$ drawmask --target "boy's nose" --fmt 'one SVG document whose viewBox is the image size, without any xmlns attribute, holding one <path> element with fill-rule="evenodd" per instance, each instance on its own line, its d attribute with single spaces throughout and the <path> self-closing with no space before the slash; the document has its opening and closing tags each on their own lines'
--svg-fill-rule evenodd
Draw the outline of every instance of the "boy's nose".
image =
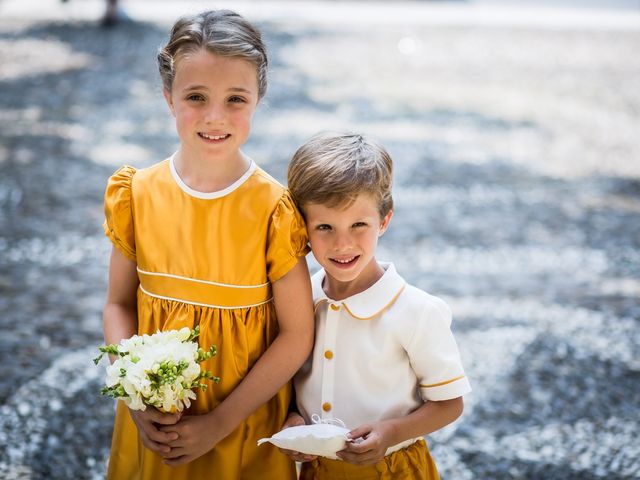
<svg viewBox="0 0 640 480">
<path fill-rule="evenodd" d="M 342 250 L 347 248 L 351 246 L 352 242 L 350 235 L 346 234 L 338 234 L 335 238 L 335 243 L 334 245 L 337 250 Z"/>
</svg>

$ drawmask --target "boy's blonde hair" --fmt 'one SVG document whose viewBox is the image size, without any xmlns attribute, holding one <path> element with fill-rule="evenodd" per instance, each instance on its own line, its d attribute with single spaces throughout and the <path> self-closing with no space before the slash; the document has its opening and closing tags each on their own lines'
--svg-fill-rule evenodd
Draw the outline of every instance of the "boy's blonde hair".
<svg viewBox="0 0 640 480">
<path fill-rule="evenodd" d="M 304 214 L 304 207 L 310 203 L 322 204 L 331 207 L 343 206 L 348 207 L 360 193 L 372 194 L 376 200 L 381 219 L 394 207 L 391 190 L 392 184 L 393 162 L 386 149 L 374 140 L 359 134 L 343 134 L 323 133 L 313 137 L 299 148 L 294 155 L 288 167 L 288 186 L 294 200 Z"/>
</svg>

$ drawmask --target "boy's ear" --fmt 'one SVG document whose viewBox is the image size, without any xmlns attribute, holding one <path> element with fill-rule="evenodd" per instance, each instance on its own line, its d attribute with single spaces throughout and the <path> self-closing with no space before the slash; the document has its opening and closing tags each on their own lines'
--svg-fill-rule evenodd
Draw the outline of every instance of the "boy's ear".
<svg viewBox="0 0 640 480">
<path fill-rule="evenodd" d="M 164 88 L 163 89 L 163 94 L 167 104 L 173 116 L 175 116 L 175 112 L 173 102 L 171 95 L 171 92 Z"/>
<path fill-rule="evenodd" d="M 384 234 L 388 227 L 390 222 L 393 215 L 393 210 L 389 210 L 389 211 L 383 218 L 381 222 L 379 234 L 380 237 Z"/>
</svg>

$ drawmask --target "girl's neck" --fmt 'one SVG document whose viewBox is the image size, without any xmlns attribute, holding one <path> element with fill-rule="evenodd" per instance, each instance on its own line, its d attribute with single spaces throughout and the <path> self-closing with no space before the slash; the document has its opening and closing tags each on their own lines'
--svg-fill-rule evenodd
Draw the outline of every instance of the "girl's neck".
<svg viewBox="0 0 640 480">
<path fill-rule="evenodd" d="M 200 157 L 188 154 L 181 149 L 175 155 L 173 160 L 176 171 L 183 182 L 190 188 L 199 192 L 214 192 L 222 190 L 228 187 L 238 180 L 249 168 L 251 164 L 251 160 L 239 150 L 236 155 L 223 161 L 204 157 Z"/>
</svg>

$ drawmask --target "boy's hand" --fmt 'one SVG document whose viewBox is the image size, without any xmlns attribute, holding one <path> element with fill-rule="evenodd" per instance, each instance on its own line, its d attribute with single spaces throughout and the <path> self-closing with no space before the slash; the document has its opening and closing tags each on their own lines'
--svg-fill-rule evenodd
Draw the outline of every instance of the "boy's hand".
<svg viewBox="0 0 640 480">
<path fill-rule="evenodd" d="M 280 452 L 288 456 L 293 460 L 297 462 L 306 462 L 311 461 L 317 458 L 317 456 L 313 455 L 306 454 L 296 451 L 279 448 Z M 291 412 L 284 423 L 282 428 L 283 430 L 287 428 L 296 426 L 305 425 L 305 422 L 302 416 L 295 412 Z"/>
<path fill-rule="evenodd" d="M 352 439 L 343 450 L 337 452 L 337 456 L 343 460 L 353 464 L 362 465 L 374 465 L 384 458 L 387 449 L 393 444 L 391 438 L 392 428 L 384 422 L 377 422 L 363 425 L 349 432 L 348 436 Z"/>
<path fill-rule="evenodd" d="M 136 425 L 142 442 L 145 447 L 150 450 L 161 455 L 168 453 L 171 449 L 168 443 L 178 438 L 178 434 L 174 432 L 169 433 L 161 431 L 158 427 L 160 425 L 170 425 L 174 424 L 180 420 L 180 414 L 170 414 L 164 413 L 152 407 L 148 407 L 145 411 L 128 409 L 132 419 Z"/>
</svg>

